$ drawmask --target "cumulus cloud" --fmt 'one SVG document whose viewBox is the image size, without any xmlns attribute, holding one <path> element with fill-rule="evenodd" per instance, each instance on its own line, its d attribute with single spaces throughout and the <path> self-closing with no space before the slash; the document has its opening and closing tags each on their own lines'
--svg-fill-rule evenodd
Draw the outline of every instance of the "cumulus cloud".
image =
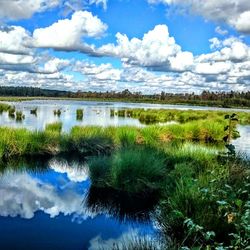
<svg viewBox="0 0 250 250">
<path fill-rule="evenodd" d="M 157 25 L 154 29 L 145 34 L 142 39 L 134 38 L 130 40 L 126 35 L 119 33 L 116 34 L 117 44 L 107 44 L 102 46 L 96 50 L 97 54 L 105 56 L 112 56 L 116 57 L 121 58 L 124 63 L 146 67 L 155 70 L 165 70 L 169 69 L 174 70 L 184 70 L 188 68 L 192 62 L 193 58 L 191 53 L 187 52 L 182 52 L 180 46 L 176 43 L 174 38 L 169 35 L 168 27 L 165 25 Z M 183 58 L 181 64 L 179 64 L 180 58 Z"/>
<path fill-rule="evenodd" d="M 152 4 L 162 3 L 171 6 L 178 6 L 182 8 L 186 9 L 196 14 L 201 15 L 205 18 L 211 20 L 220 22 L 224 22 L 233 27 L 239 31 L 245 33 L 250 33 L 250 0 L 219 0 L 221 1 L 215 0 L 204 1 L 196 0 L 185 0 L 187 1 L 179 0 L 148 0 L 149 3 Z"/>
<path fill-rule="evenodd" d="M 38 12 L 42 12 L 49 9 L 53 8 L 59 5 L 60 0 L 48 0 L 50 1 L 44 0 L 0 0 L 0 18 L 6 18 L 14 20 L 30 18 L 34 13 Z"/>
<path fill-rule="evenodd" d="M 33 33 L 34 43 L 34 47 L 43 48 L 52 48 L 56 50 L 62 50 L 71 51 L 78 50 L 87 53 L 93 52 L 93 47 L 83 43 L 82 39 L 88 37 L 99 37 L 103 35 L 107 28 L 107 25 L 102 22 L 98 17 L 92 15 L 92 13 L 87 11 L 77 11 L 72 15 L 71 19 L 64 19 L 57 22 L 48 27 L 44 28 L 35 29 Z"/>
<path fill-rule="evenodd" d="M 76 70 L 74 71 L 80 72 L 89 78 L 89 81 L 119 81 L 121 77 L 121 71 L 122 70 L 113 68 L 113 67 L 110 63 L 97 65 L 93 63 L 91 63 L 84 61 L 77 61 L 74 68 Z"/>
<path fill-rule="evenodd" d="M 39 67 L 39 69 L 37 69 L 37 73 L 53 74 L 54 73 L 59 72 L 66 68 L 66 67 L 70 65 L 70 60 L 64 59 L 54 58 L 44 62 L 46 63 L 42 66 L 44 67 Z"/>
<path fill-rule="evenodd" d="M 210 39 L 212 49 L 217 49 L 215 52 L 211 53 L 203 54 L 197 57 L 198 59 L 196 60 L 201 61 L 224 61 L 229 60 L 235 62 L 246 61 L 250 59 L 250 47 L 239 39 L 234 37 L 233 37 L 223 40 L 219 40 L 218 38 L 214 38 Z"/>
<path fill-rule="evenodd" d="M 31 39 L 32 39 L 29 33 L 23 27 L 17 26 L 0 26 L 0 52 L 10 53 L 17 54 L 30 54 L 31 52 L 31 47 L 30 49 L 31 43 Z"/>
</svg>

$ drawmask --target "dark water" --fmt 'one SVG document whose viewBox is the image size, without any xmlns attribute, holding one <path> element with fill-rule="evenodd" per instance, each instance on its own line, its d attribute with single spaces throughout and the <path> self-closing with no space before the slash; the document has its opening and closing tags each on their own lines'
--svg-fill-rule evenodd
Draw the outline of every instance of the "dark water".
<svg viewBox="0 0 250 250">
<path fill-rule="evenodd" d="M 59 250 L 63 249 L 68 250 L 98 249 L 101 245 L 104 249 L 110 249 L 113 244 L 117 242 L 123 242 L 134 237 L 139 237 L 142 235 L 149 237 L 155 235 L 157 230 L 152 221 L 150 216 L 154 208 L 154 202 L 145 200 L 135 199 L 129 198 L 106 189 L 99 190 L 92 187 L 88 175 L 88 169 L 85 163 L 77 161 L 67 160 L 63 158 L 53 158 L 47 162 L 35 161 L 30 164 L 26 162 L 16 163 L 14 162 L 1 167 L 0 184 L 0 249 L 5 250 L 48 249 Z"/>
</svg>

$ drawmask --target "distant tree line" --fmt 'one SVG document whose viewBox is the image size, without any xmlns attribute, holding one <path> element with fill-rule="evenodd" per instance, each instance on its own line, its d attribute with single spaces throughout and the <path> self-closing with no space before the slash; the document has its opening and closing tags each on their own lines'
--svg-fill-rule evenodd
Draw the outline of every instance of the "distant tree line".
<svg viewBox="0 0 250 250">
<path fill-rule="evenodd" d="M 0 96 L 11 96 L 30 97 L 67 97 L 71 95 L 71 92 L 54 90 L 43 89 L 31 87 L 14 87 L 4 86 L 0 86 Z"/>
<path fill-rule="evenodd" d="M 246 107 L 250 107 L 250 91 L 244 92 L 233 91 L 229 92 L 222 92 L 204 91 L 200 94 L 190 93 L 168 93 L 163 91 L 159 94 L 153 94 L 147 95 L 140 92 L 132 92 L 127 89 L 120 92 L 110 91 L 105 92 L 89 91 L 79 91 L 75 92 L 44 89 L 29 87 L 18 87 L 0 86 L 0 96 L 8 96 L 31 97 L 60 97 L 90 99 L 106 99 L 112 100 L 119 99 L 127 101 L 142 102 L 146 102 L 169 103 L 174 104 L 183 103 L 201 105 L 219 106 L 226 107 L 237 106 Z"/>
</svg>

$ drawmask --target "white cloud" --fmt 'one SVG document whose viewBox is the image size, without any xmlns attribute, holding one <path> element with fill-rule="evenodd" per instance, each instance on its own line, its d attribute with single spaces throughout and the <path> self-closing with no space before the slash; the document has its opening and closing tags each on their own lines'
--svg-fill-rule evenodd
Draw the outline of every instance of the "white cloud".
<svg viewBox="0 0 250 250">
<path fill-rule="evenodd" d="M 177 71 L 183 71 L 191 69 L 193 65 L 194 61 L 194 57 L 192 53 L 190 52 L 179 52 L 176 56 L 169 59 L 170 61 L 171 69 Z"/>
<path fill-rule="evenodd" d="M 35 62 L 33 56 L 25 55 L 17 55 L 13 54 L 3 53 L 0 52 L 0 65 L 16 65 L 31 64 Z"/>
<path fill-rule="evenodd" d="M 175 56 L 180 50 L 180 46 L 176 45 L 174 38 L 169 36 L 168 27 L 165 25 L 157 25 L 154 29 L 145 34 L 142 39 L 134 38 L 129 40 L 127 36 L 119 33 L 116 35 L 117 39 L 117 45 L 111 44 L 105 45 L 100 48 L 100 52 L 106 53 L 120 57 L 133 64 L 139 63 L 144 66 L 148 66 L 160 64 L 167 63 L 167 58 L 171 56 Z"/>
<path fill-rule="evenodd" d="M 215 32 L 218 33 L 218 34 L 223 36 L 228 34 L 228 31 L 223 29 L 219 26 L 218 25 L 215 29 Z"/>
<path fill-rule="evenodd" d="M 103 81 L 107 80 L 112 81 L 119 81 L 121 76 L 121 70 L 113 68 L 111 64 L 108 63 L 106 64 L 95 65 L 95 64 L 83 61 L 84 62 L 78 61 L 77 61 L 74 68 L 76 72 L 77 71 L 80 72 L 89 78 L 89 81 Z"/>
<path fill-rule="evenodd" d="M 141 66 L 154 69 L 155 70 L 168 70 L 168 69 L 180 71 L 189 68 L 192 63 L 193 58 L 191 53 L 187 52 L 182 52 L 180 46 L 176 44 L 175 39 L 169 36 L 168 26 L 164 25 L 157 25 L 154 29 L 145 34 L 142 39 L 134 38 L 130 40 L 127 36 L 119 33 L 116 34 L 117 44 L 107 44 L 103 46 L 96 50 L 97 54 L 105 56 L 112 56 L 116 57 L 121 58 L 123 62 L 128 64 Z M 179 63 L 181 58 L 183 59 L 180 65 Z"/>
<path fill-rule="evenodd" d="M 211 0 L 207 1 L 193 0 L 185 0 L 187 1 L 179 0 L 147 0 L 151 4 L 163 3 L 170 6 L 178 6 L 185 9 L 189 10 L 194 13 L 202 16 L 207 19 L 220 22 L 224 22 L 238 30 L 238 31 L 246 33 L 250 33 L 250 0 Z"/>
<path fill-rule="evenodd" d="M 70 65 L 70 61 L 65 59 L 54 58 L 45 62 L 44 66 L 38 70 L 41 73 L 45 73 L 52 74 L 58 72 L 62 70 L 68 66 Z"/>
<path fill-rule="evenodd" d="M 60 0 L 48 0 L 50 1 L 44 0 L 0 0 L 0 18 L 6 18 L 14 20 L 30 18 L 34 13 L 38 12 L 42 12 L 49 9 L 53 8 L 59 5 Z"/>
<path fill-rule="evenodd" d="M 107 9 L 107 4 L 108 0 L 89 0 L 89 4 L 91 4 L 102 5 L 105 10 Z"/>
<path fill-rule="evenodd" d="M 227 62 L 216 62 L 212 63 L 199 63 L 196 65 L 195 72 L 199 74 L 216 74 L 214 75 L 223 74 L 229 72 L 231 68 L 231 63 Z"/>
<path fill-rule="evenodd" d="M 83 43 L 82 39 L 88 37 L 99 37 L 103 35 L 107 28 L 107 25 L 103 23 L 98 17 L 94 16 L 90 12 L 86 11 L 77 11 L 72 15 L 71 19 L 66 19 L 60 20 L 50 26 L 45 28 L 41 28 L 34 30 L 33 34 L 34 42 L 34 47 L 49 48 L 53 48 L 59 50 L 78 50 L 86 52 L 94 50 L 93 48 Z"/>
<path fill-rule="evenodd" d="M 31 43 L 31 38 L 29 32 L 26 31 L 23 27 L 17 26 L 0 26 L 0 52 L 10 53 L 17 54 L 30 54 L 31 52 L 31 47 L 30 49 Z"/>
</svg>

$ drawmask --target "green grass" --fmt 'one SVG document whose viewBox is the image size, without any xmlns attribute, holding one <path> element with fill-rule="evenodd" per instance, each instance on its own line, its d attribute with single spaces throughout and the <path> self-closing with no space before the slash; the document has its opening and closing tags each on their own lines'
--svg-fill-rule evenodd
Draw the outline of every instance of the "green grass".
<svg viewBox="0 0 250 250">
<path fill-rule="evenodd" d="M 132 193 L 148 194 L 157 190 L 159 190 L 164 175 L 165 169 L 165 159 L 164 155 L 157 150 L 152 148 L 138 147 L 126 147 L 120 149 L 114 153 L 109 157 L 102 157 L 93 159 L 89 164 L 90 173 L 90 177 L 94 185 L 105 187 L 111 187 L 117 190 Z"/>
<path fill-rule="evenodd" d="M 82 109 L 77 109 L 76 112 L 76 119 L 80 121 L 84 119 L 83 118 L 84 110 Z"/>
<path fill-rule="evenodd" d="M 1 103 L 0 104 L 0 114 L 4 112 L 7 112 L 11 107 L 9 104 Z"/>
<path fill-rule="evenodd" d="M 8 110 L 8 114 L 10 118 L 15 118 L 15 113 L 16 111 L 14 106 L 10 107 Z"/>
<path fill-rule="evenodd" d="M 209 246 L 213 249 L 217 245 L 221 242 L 226 246 L 231 246 L 232 249 L 246 249 L 241 247 L 237 248 L 230 234 L 239 234 L 243 241 L 250 238 L 249 233 L 242 223 L 242 220 L 245 215 L 248 203 L 250 198 L 246 190 L 249 190 L 249 176 L 250 161 L 239 158 L 223 161 L 211 151 L 207 152 L 197 149 L 193 152 L 184 147 L 181 153 L 177 152 L 174 154 L 179 155 L 174 168 L 166 178 L 167 184 L 163 193 L 164 197 L 161 201 L 159 217 L 159 222 L 163 232 L 168 236 L 171 235 L 176 246 L 175 250 L 185 246 L 201 247 L 204 249 Z M 206 239 L 209 232 L 213 232 L 214 236 L 213 239 Z M 233 214 L 234 219 L 229 221 L 227 214 Z M 188 224 L 184 223 L 189 220 Z M 240 233 L 239 228 L 243 231 Z M 179 158 L 183 158 L 182 162 Z"/>
<path fill-rule="evenodd" d="M 110 115 L 112 116 L 131 117 L 139 119 L 139 121 L 146 124 L 159 123 L 163 123 L 171 121 L 175 121 L 179 123 L 185 123 L 195 121 L 199 121 L 206 120 L 211 122 L 215 121 L 216 122 L 221 122 L 224 116 L 228 114 L 232 114 L 234 112 L 229 110 L 227 111 L 221 111 L 199 110 L 188 110 L 166 109 L 124 109 L 122 110 L 118 110 L 118 112 L 114 112 L 114 110 L 111 110 Z M 236 112 L 239 118 L 240 124 L 250 124 L 250 112 Z"/>
<path fill-rule="evenodd" d="M 56 123 L 47 124 L 45 128 L 45 132 L 51 131 L 49 132 L 55 132 L 60 134 L 62 130 L 62 123 L 60 122 L 54 122 Z"/>
<path fill-rule="evenodd" d="M 31 142 L 37 139 L 37 133 L 41 137 L 50 138 L 51 134 L 56 137 L 55 142 L 55 147 L 60 149 L 62 151 L 74 151 L 87 154 L 106 154 L 122 147 L 127 147 L 133 145 L 142 145 L 156 148 L 160 148 L 172 141 L 179 140 L 205 142 L 212 142 L 221 143 L 225 133 L 223 124 L 215 123 L 211 124 L 206 122 L 196 121 L 191 123 L 162 126 L 149 126 L 144 128 L 132 127 L 128 126 L 122 127 L 105 127 L 107 128 L 91 126 L 81 127 L 76 126 L 67 134 L 60 134 L 62 127 L 61 123 L 48 124 L 44 132 L 36 132 L 7 128 L 1 128 L 1 133 L 7 134 L 9 133 L 15 135 L 22 141 L 22 137 L 27 140 L 26 136 L 23 135 L 29 134 L 28 138 Z M 2 142 L 4 137 L 0 137 L 0 143 Z M 19 143 L 13 147 L 18 149 Z M 8 144 L 12 144 L 11 139 Z M 17 140 L 13 140 L 14 143 Z"/>
<path fill-rule="evenodd" d="M 25 119 L 25 116 L 22 111 L 16 111 L 16 121 L 21 121 Z"/>
</svg>

